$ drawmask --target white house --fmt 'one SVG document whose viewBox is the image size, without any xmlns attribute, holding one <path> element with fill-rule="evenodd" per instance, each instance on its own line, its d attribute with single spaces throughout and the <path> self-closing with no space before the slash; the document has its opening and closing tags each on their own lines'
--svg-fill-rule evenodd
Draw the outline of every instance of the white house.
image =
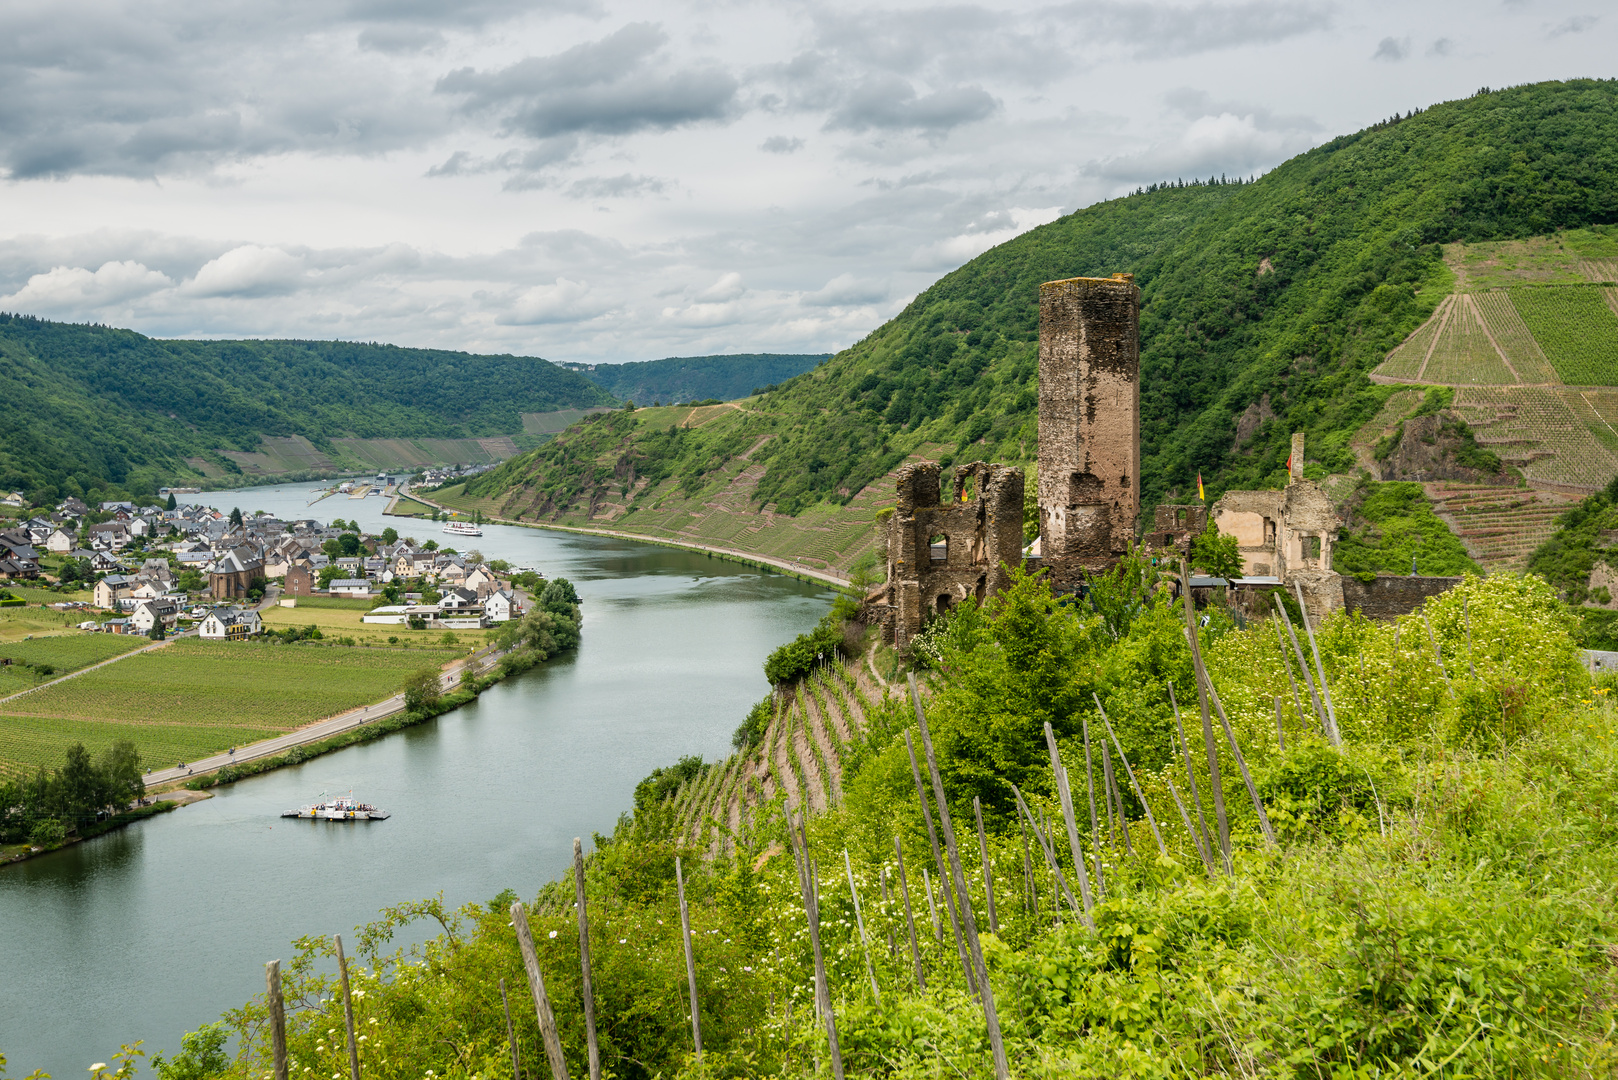
<svg viewBox="0 0 1618 1080">
<path fill-rule="evenodd" d="M 76 539 L 74 535 L 58 527 L 47 538 L 44 545 L 46 549 L 54 554 L 64 554 L 76 548 Z"/>
<path fill-rule="evenodd" d="M 131 625 L 141 634 L 149 634 L 159 620 L 167 627 L 173 627 L 179 613 L 177 606 L 172 600 L 162 599 L 151 599 L 137 603 L 130 617 Z"/>
<path fill-rule="evenodd" d="M 203 620 L 199 629 L 199 636 L 204 639 L 215 640 L 239 640 L 262 632 L 262 622 L 256 610 L 213 608 Z"/>
<path fill-rule="evenodd" d="M 333 579 L 330 583 L 328 591 L 332 596 L 344 596 L 358 598 L 368 598 L 371 594 L 371 582 L 364 578 L 349 578 L 347 579 Z"/>
<path fill-rule="evenodd" d="M 521 616 L 521 611 L 512 591 L 494 591 L 483 602 L 484 615 L 492 622 L 504 622 Z"/>
</svg>

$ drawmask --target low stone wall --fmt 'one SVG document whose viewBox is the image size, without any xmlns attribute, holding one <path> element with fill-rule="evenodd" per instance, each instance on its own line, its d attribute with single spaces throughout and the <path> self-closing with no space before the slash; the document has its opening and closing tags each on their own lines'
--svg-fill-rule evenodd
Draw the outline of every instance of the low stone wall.
<svg viewBox="0 0 1618 1080">
<path fill-rule="evenodd" d="M 1427 599 L 1442 594 L 1460 583 L 1464 578 L 1445 576 L 1406 576 L 1380 575 L 1371 582 L 1366 583 L 1351 575 L 1345 575 L 1340 579 L 1345 608 L 1359 612 L 1370 618 L 1387 619 L 1411 613 Z"/>
</svg>

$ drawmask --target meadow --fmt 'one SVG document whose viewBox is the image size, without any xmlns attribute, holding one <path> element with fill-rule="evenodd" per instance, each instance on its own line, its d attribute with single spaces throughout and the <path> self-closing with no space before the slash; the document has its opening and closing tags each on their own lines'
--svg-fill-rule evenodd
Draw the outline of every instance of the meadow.
<svg viewBox="0 0 1618 1080">
<path fill-rule="evenodd" d="M 262 617 L 267 630 L 276 631 L 315 625 L 328 637 L 352 638 L 356 643 L 374 645 L 407 645 L 412 648 L 460 648 L 463 653 L 468 646 L 482 645 L 495 631 L 469 630 L 452 630 L 453 642 L 447 641 L 443 630 L 412 630 L 406 626 L 387 624 L 366 624 L 361 620 L 371 605 L 363 601 L 326 601 L 307 607 L 308 598 L 299 598 L 298 607 L 289 609 L 277 606 L 263 612 Z"/>
<path fill-rule="evenodd" d="M 353 648 L 316 643 L 289 645 L 250 642 L 206 642 L 188 638 L 0 705 L 0 770 L 13 772 L 59 761 L 68 745 L 80 740 L 93 751 L 123 737 L 133 740 L 147 765 L 166 765 L 292 729 L 397 693 L 408 675 L 427 666 L 437 667 L 465 652 L 458 649 L 393 649 Z"/>
</svg>

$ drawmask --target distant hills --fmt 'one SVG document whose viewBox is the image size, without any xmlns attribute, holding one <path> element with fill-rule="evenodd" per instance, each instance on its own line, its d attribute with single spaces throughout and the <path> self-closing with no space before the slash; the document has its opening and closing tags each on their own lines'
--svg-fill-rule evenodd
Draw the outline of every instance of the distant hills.
<svg viewBox="0 0 1618 1080">
<path fill-rule="evenodd" d="M 682 507 L 695 517 L 717 497 L 778 514 L 833 514 L 910 456 L 1031 463 L 1036 453 L 1037 288 L 1044 280 L 1130 271 L 1142 289 L 1142 495 L 1147 504 L 1188 497 L 1201 473 L 1211 499 L 1227 488 L 1261 486 L 1282 476 L 1291 431 L 1307 431 L 1311 467 L 1347 472 L 1359 464 L 1353 438 L 1401 388 L 1372 382 L 1368 374 L 1433 314 L 1454 283 L 1443 245 L 1519 239 L 1584 227 L 1603 238 L 1618 219 L 1618 81 L 1576 80 L 1488 92 L 1389 119 L 1300 155 L 1253 182 L 1173 181 L 1086 208 L 1002 244 L 941 279 L 868 337 L 760 399 L 678 428 L 596 417 L 479 479 L 462 495 L 470 503 L 575 523 L 613 520 L 614 527 L 680 529 Z M 834 562 L 857 548 L 836 548 Z"/>
<path fill-rule="evenodd" d="M 175 482 L 227 482 L 255 476 L 372 468 L 399 468 L 437 461 L 497 461 L 541 440 L 525 433 L 523 415 L 614 404 L 612 396 L 593 382 L 539 358 L 465 353 L 346 342 L 158 340 L 127 330 L 0 314 L 0 488 L 22 490 L 37 501 L 114 490 L 135 496 Z"/>
<path fill-rule="evenodd" d="M 727 401 L 748 396 L 810 370 L 827 360 L 831 354 L 729 354 L 708 356 L 674 357 L 651 361 L 592 365 L 562 362 L 558 366 L 583 375 L 623 402 L 633 402 L 639 405 L 690 403 L 710 400 Z"/>
</svg>

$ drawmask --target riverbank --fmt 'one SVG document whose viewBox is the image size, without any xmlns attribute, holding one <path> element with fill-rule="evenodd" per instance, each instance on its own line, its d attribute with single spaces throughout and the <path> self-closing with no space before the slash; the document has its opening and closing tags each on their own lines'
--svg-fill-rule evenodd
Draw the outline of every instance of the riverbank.
<svg viewBox="0 0 1618 1080">
<path fill-rule="evenodd" d="M 484 514 L 484 523 L 621 539 L 708 555 L 727 561 L 783 574 L 813 584 L 830 585 L 841 588 L 849 585 L 849 577 L 830 567 L 823 569 L 810 567 L 793 561 L 735 549 L 682 541 L 620 530 L 525 521 Z M 465 512 L 463 508 L 440 503 L 411 491 L 408 498 L 443 512 Z"/>
<path fill-rule="evenodd" d="M 31 858 L 61 850 L 160 814 L 168 813 L 195 799 L 161 799 L 153 804 L 136 808 L 95 823 L 64 839 L 58 843 L 42 847 L 35 847 L 25 844 L 0 846 L 0 866 L 21 862 Z"/>
</svg>

